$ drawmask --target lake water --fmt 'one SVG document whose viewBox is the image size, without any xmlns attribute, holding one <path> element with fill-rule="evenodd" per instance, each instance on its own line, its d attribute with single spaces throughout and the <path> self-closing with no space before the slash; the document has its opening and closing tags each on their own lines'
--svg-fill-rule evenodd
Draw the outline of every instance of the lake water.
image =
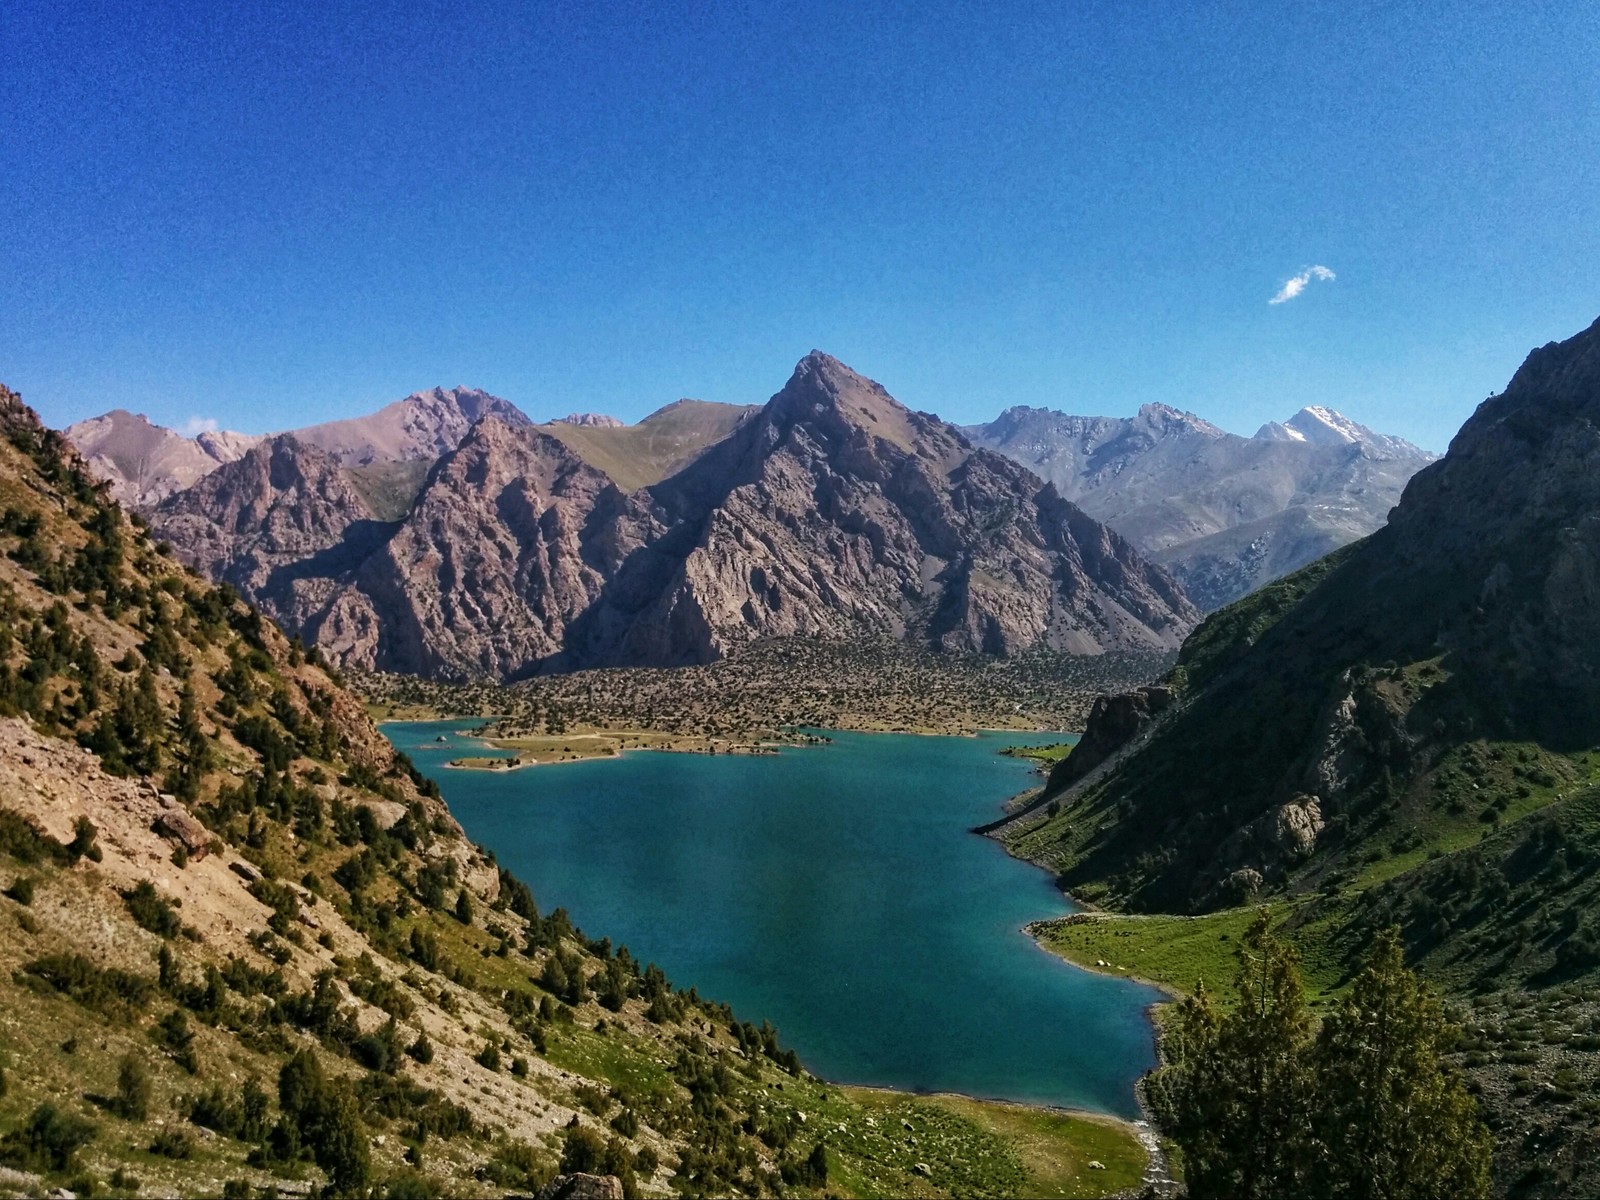
<svg viewBox="0 0 1600 1200">
<path fill-rule="evenodd" d="M 627 945 L 640 961 L 657 961 L 676 985 L 731 1004 L 740 1020 L 771 1021 L 814 1073 L 837 1081 L 1077 1107 L 1134 1117 L 1133 1081 L 1154 1063 L 1152 1032 L 1143 1011 L 1159 996 L 1143 985 L 1080 971 L 1039 949 L 1021 929 L 1026 922 L 1072 911 L 1043 871 L 1008 857 L 997 843 L 966 831 L 998 815 L 1001 802 L 1032 784 L 1030 762 L 996 754 L 1003 745 L 1057 741 L 1060 735 L 989 734 L 974 738 L 835 733 L 831 745 L 786 749 L 775 757 L 633 752 L 611 759 L 497 772 L 446 769 L 450 758 L 491 753 L 459 734 L 480 722 L 386 723 L 384 730 L 440 787 L 463 827 L 530 887 L 543 912 L 564 906 L 587 935 Z"/>
</svg>

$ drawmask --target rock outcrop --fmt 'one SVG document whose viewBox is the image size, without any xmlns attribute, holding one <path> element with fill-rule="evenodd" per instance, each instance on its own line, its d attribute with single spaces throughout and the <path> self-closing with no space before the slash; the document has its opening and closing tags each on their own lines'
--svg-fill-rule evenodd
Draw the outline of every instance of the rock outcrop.
<svg viewBox="0 0 1600 1200">
<path fill-rule="evenodd" d="M 1250 439 L 1231 434 L 1195 416 L 1161 404 L 1147 404 L 1132 418 L 1083 417 L 1017 406 L 987 424 L 965 428 L 974 441 L 1009 455 L 1056 485 L 1061 494 L 1130 539 L 1141 551 L 1170 568 L 1202 609 L 1215 609 L 1381 527 L 1409 478 L 1435 457 L 1398 438 L 1375 433 L 1331 410 L 1310 406 L 1283 423 L 1271 422 Z"/>
<path fill-rule="evenodd" d="M 1096 697 L 1084 733 L 1072 752 L 1053 767 L 1048 777 L 1046 793 L 1054 794 L 1079 781 L 1130 743 L 1150 726 L 1151 722 L 1169 707 L 1173 698 L 1172 688 L 1152 684 L 1129 692 Z"/>
<path fill-rule="evenodd" d="M 288 434 L 262 441 L 241 458 L 208 475 L 192 487 L 169 498 L 152 514 L 153 527 L 191 564 L 218 582 L 224 582 L 292 627 L 298 627 L 326 605 L 334 593 L 330 582 L 362 562 L 391 528 L 378 521 L 345 470 L 330 455 Z"/>
<path fill-rule="evenodd" d="M 459 387 L 447 389 L 437 387 L 408 396 L 366 416 L 324 423 L 292 431 L 298 441 L 323 450 L 343 466 L 363 466 L 376 463 L 419 460 L 431 461 L 456 448 L 477 421 L 489 415 L 511 425 L 530 424 L 529 418 L 511 403 L 478 389 Z"/>
</svg>

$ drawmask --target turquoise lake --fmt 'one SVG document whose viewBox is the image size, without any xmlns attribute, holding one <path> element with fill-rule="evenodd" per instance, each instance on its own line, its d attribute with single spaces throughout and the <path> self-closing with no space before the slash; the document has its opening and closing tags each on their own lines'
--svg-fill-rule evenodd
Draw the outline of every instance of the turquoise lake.
<svg viewBox="0 0 1600 1200">
<path fill-rule="evenodd" d="M 587 935 L 627 945 L 640 961 L 657 961 L 676 985 L 731 1004 L 740 1020 L 771 1021 L 814 1073 L 836 1081 L 1076 1107 L 1136 1117 L 1133 1083 L 1154 1061 L 1152 1032 L 1144 1011 L 1159 995 L 1149 987 L 1078 970 L 1039 949 L 1021 929 L 1026 922 L 1072 911 L 1046 874 L 967 830 L 998 815 L 1000 803 L 1031 784 L 1031 763 L 996 754 L 1005 745 L 1059 741 L 1059 735 L 986 734 L 975 738 L 835 733 L 831 745 L 786 749 L 778 756 L 714 756 L 650 752 L 501 773 L 447 769 L 451 758 L 489 753 L 461 734 L 482 722 L 386 723 L 385 734 L 436 781 L 463 827 L 530 887 L 543 912 L 564 906 Z"/>
</svg>

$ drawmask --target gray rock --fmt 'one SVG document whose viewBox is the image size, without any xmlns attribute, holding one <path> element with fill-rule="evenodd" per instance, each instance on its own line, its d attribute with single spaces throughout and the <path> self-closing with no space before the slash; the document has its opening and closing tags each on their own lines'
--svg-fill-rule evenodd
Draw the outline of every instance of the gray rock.
<svg viewBox="0 0 1600 1200">
<path fill-rule="evenodd" d="M 537 1200 L 621 1200 L 624 1194 L 621 1180 L 617 1176 L 574 1173 L 559 1175 L 537 1192 Z"/>
<path fill-rule="evenodd" d="M 1011 408 L 994 421 L 964 429 L 974 441 L 1009 455 L 1056 485 L 1060 493 L 1131 540 L 1138 548 L 1172 570 L 1202 609 L 1214 609 L 1382 526 L 1409 478 L 1435 457 L 1401 439 L 1375 433 L 1325 408 L 1305 408 L 1284 424 L 1270 423 L 1250 439 L 1230 434 L 1195 416 L 1160 404 L 1147 404 L 1132 418 L 1081 417 L 1026 407 Z"/>
<path fill-rule="evenodd" d="M 461 679 L 605 665 L 670 666 L 711 661 L 742 642 L 791 636 L 835 640 L 888 635 L 951 651 L 1009 654 L 1040 645 L 1075 653 L 1174 649 L 1199 617 L 1172 576 L 1009 459 L 971 446 L 952 426 L 900 406 L 884 390 L 826 355 L 813 352 L 764 408 L 738 417 L 728 434 L 657 485 L 627 493 L 550 430 L 487 415 L 432 469 L 404 520 L 383 524 L 333 456 L 295 439 L 277 438 L 165 503 L 153 517 L 157 530 L 203 571 L 224 580 L 344 665 Z"/>
</svg>

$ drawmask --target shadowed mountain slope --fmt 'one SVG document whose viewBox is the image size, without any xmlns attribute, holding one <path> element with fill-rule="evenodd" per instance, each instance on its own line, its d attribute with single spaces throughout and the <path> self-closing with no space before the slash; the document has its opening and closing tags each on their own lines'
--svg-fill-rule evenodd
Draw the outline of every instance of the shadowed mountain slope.
<svg viewBox="0 0 1600 1200">
<path fill-rule="evenodd" d="M 1057 864 L 1065 884 L 1134 908 L 1183 910 L 1212 908 L 1263 891 L 1297 894 L 1364 881 L 1368 864 L 1394 858 L 1407 869 L 1391 886 L 1396 904 L 1436 883 L 1466 855 L 1514 882 L 1526 868 L 1506 865 L 1533 838 L 1574 836 L 1577 808 L 1598 782 L 1591 750 L 1600 744 L 1600 328 L 1599 324 L 1571 339 L 1533 351 L 1502 395 L 1485 400 L 1440 460 L 1415 476 L 1388 525 L 1362 542 L 1211 616 L 1186 642 L 1166 694 L 1106 701 L 1088 733 L 1097 753 L 1067 759 L 1052 775 L 1044 797 L 1058 801 L 1052 817 L 1037 809 L 1010 832 L 1017 849 Z M 1468 889 L 1456 900 L 1453 923 L 1406 919 L 1416 953 L 1447 947 L 1466 964 L 1483 962 L 1454 938 L 1495 915 Z M 1522 930 L 1519 971 L 1548 970 L 1572 929 Z M 1562 872 L 1544 895 L 1560 912 L 1587 893 L 1589 875 Z M 1574 854 L 1600 855 L 1592 830 Z"/>
</svg>

